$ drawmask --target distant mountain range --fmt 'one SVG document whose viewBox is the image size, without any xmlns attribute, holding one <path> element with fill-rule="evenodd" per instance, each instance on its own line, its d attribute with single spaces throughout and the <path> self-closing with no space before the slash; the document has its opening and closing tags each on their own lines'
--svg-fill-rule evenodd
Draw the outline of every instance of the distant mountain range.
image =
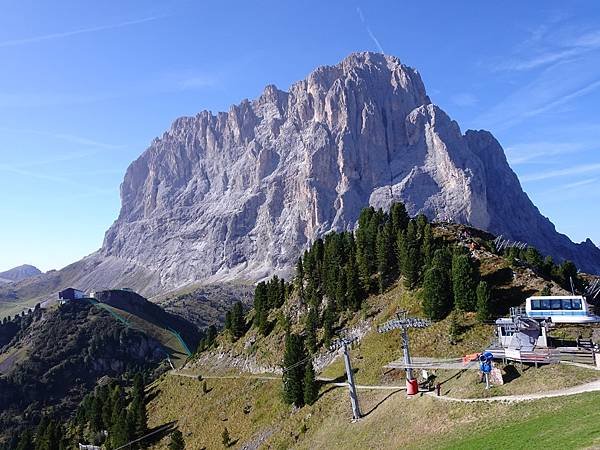
<svg viewBox="0 0 600 450">
<path fill-rule="evenodd" d="M 577 244 L 556 230 L 553 224 L 531 202 L 507 162 L 504 150 L 489 131 L 463 131 L 456 122 L 430 101 L 418 71 L 402 64 L 396 57 L 373 53 L 354 53 L 335 66 L 320 67 L 285 92 L 269 85 L 256 100 L 246 100 L 217 115 L 204 111 L 193 117 L 181 117 L 128 168 L 121 187 L 122 207 L 118 218 L 107 232 L 101 250 L 63 269 L 23 283 L 11 292 L 18 298 L 71 285 L 86 289 L 120 286 L 132 287 L 147 295 L 160 294 L 190 284 L 256 280 L 273 273 L 287 274 L 298 256 L 308 244 L 331 230 L 353 229 L 363 206 L 387 207 L 394 201 L 403 201 L 411 214 L 424 213 L 432 220 L 464 223 L 515 240 L 524 241 L 558 260 L 571 259 L 584 271 L 600 274 L 600 250 L 590 240 Z"/>
<path fill-rule="evenodd" d="M 42 273 L 37 267 L 30 265 L 25 264 L 8 270 L 0 273 L 0 283 L 8 283 L 21 281 L 27 278 L 38 275 Z"/>
</svg>

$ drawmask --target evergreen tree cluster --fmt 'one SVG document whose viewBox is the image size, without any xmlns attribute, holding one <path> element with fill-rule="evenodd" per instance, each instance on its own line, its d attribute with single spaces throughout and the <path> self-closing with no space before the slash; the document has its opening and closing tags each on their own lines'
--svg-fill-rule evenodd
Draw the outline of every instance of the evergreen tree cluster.
<svg viewBox="0 0 600 450">
<path fill-rule="evenodd" d="M 65 439 L 64 428 L 59 421 L 53 419 L 47 416 L 43 416 L 34 432 L 28 429 L 24 430 L 17 438 L 16 434 L 11 441 L 3 448 L 19 450 L 65 450 L 69 448 L 67 439 Z"/>
<path fill-rule="evenodd" d="M 576 266 L 572 261 L 566 260 L 560 264 L 556 264 L 551 256 L 542 257 L 541 253 L 534 247 L 529 246 L 525 248 L 510 247 L 502 249 L 502 253 L 512 266 L 519 261 L 527 264 L 535 271 L 546 279 L 554 281 L 566 290 L 571 291 L 571 279 L 575 290 L 581 291 L 584 287 L 584 283 L 578 275 L 578 270 Z"/>
<path fill-rule="evenodd" d="M 244 335 L 246 331 L 246 323 L 244 315 L 243 307 L 242 303 L 238 300 L 233 306 L 231 310 L 227 311 L 225 318 L 225 330 L 230 333 L 230 335 L 234 341 L 238 339 Z"/>
<path fill-rule="evenodd" d="M 210 349 L 214 346 L 216 337 L 217 337 L 218 333 L 215 325 L 210 325 L 206 330 L 202 338 L 199 343 L 197 351 L 199 353 L 206 350 Z"/>
<path fill-rule="evenodd" d="M 433 320 L 440 320 L 444 318 L 454 310 L 465 312 L 478 312 L 478 316 L 483 322 L 489 318 L 491 297 L 487 283 L 481 284 L 479 269 L 476 262 L 464 247 L 456 246 L 452 247 L 443 242 L 434 252 L 430 262 L 424 269 L 423 294 L 422 306 L 426 315 Z M 478 289 L 482 290 L 485 286 L 485 295 L 478 296 Z"/>
<path fill-rule="evenodd" d="M 141 374 L 136 374 L 133 380 L 132 388 L 129 393 L 119 384 L 113 383 L 100 386 L 95 392 L 86 396 L 80 405 L 73 421 L 73 426 L 80 441 L 93 442 L 97 444 L 103 443 L 106 449 L 116 448 L 143 436 L 147 433 L 147 418 L 144 380 Z M 136 446 L 134 445 L 130 448 L 143 448 L 143 443 Z"/>
<path fill-rule="evenodd" d="M 306 404 L 312 405 L 316 400 L 318 395 L 318 389 L 311 357 L 307 355 L 303 337 L 287 331 L 285 341 L 285 348 L 283 366 L 283 397 L 285 402 L 300 407 Z"/>
<path fill-rule="evenodd" d="M 115 382 L 105 384 L 98 387 L 94 392 L 87 395 L 80 404 L 73 418 L 64 424 L 49 415 L 43 416 L 34 430 L 26 428 L 15 434 L 10 441 L 0 448 L 8 450 L 60 450 L 72 448 L 80 442 L 84 442 L 102 446 L 108 450 L 119 447 L 147 434 L 147 421 L 145 389 L 142 375 L 138 373 L 133 378 L 130 389 L 125 389 L 119 384 Z M 128 447 L 134 449 L 140 449 L 145 448 L 143 442 Z"/>
<path fill-rule="evenodd" d="M 268 320 L 269 313 L 272 309 L 279 308 L 283 305 L 289 293 L 290 287 L 286 282 L 275 275 L 267 282 L 259 282 L 255 288 L 254 299 L 254 309 L 255 313 L 253 323 L 262 335 L 267 335 L 270 330 L 270 324 Z"/>
</svg>

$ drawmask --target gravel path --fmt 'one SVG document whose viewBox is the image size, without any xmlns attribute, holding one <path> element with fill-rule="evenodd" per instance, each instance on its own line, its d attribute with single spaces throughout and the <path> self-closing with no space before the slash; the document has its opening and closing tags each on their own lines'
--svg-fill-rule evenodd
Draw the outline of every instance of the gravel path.
<svg viewBox="0 0 600 450">
<path fill-rule="evenodd" d="M 499 396 L 484 398 L 458 398 L 445 395 L 436 396 L 434 392 L 426 392 L 425 394 L 437 399 L 447 401 L 467 403 L 484 402 L 508 402 L 506 403 L 529 401 L 547 398 L 551 398 L 575 395 L 583 393 L 600 391 L 600 379 L 592 382 L 566 388 L 538 393 Z M 203 376 L 203 379 L 245 379 L 281 380 L 281 377 L 274 376 L 253 375 L 230 375 L 226 376 Z M 405 386 L 373 385 L 356 385 L 356 389 L 367 390 L 405 390 Z M 192 378 L 197 378 L 197 375 L 188 374 L 172 371 L 168 374 Z M 329 385 L 339 387 L 346 387 L 348 383 L 342 382 L 332 383 Z M 332 381 L 331 379 L 318 377 L 317 380 L 322 381 Z"/>
<path fill-rule="evenodd" d="M 555 390 L 537 393 L 528 394 L 512 395 L 483 398 L 478 398 L 466 399 L 453 397 L 444 395 L 436 396 L 434 392 L 429 392 L 425 394 L 441 400 L 466 403 L 483 402 L 509 402 L 507 403 L 529 401 L 541 399 L 568 396 L 589 392 L 593 392 L 600 391 L 600 380 L 596 380 L 588 383 L 571 387 Z"/>
</svg>

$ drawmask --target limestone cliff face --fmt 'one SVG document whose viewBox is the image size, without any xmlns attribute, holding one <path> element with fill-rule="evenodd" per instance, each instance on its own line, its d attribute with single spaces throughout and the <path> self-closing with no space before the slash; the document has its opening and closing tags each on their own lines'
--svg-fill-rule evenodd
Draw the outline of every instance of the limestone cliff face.
<svg viewBox="0 0 600 450">
<path fill-rule="evenodd" d="M 177 119 L 128 169 L 121 187 L 122 208 L 118 219 L 107 232 L 102 249 L 94 258 L 110 259 L 157 276 L 153 289 L 159 290 L 200 280 L 258 279 L 275 271 L 286 272 L 305 245 L 329 231 L 354 228 L 360 210 L 368 204 L 384 208 L 394 201 L 404 201 L 412 214 L 423 212 L 433 219 L 461 222 L 513 238 L 524 240 L 555 256 L 573 259 L 586 271 L 600 272 L 600 251 L 592 243 L 574 244 L 565 236 L 558 234 L 549 220 L 542 216 L 521 188 L 517 178 L 508 165 L 502 148 L 487 131 L 469 131 L 463 135 L 458 125 L 429 100 L 418 72 L 402 64 L 397 58 L 373 53 L 356 53 L 335 66 L 319 68 L 285 92 L 269 85 L 257 100 L 240 102 L 226 113 L 202 112 L 196 116 Z"/>
</svg>

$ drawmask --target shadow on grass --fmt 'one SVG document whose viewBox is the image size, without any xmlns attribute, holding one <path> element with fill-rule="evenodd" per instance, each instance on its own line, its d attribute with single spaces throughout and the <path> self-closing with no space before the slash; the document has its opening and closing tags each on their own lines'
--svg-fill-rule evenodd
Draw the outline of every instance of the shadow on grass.
<svg viewBox="0 0 600 450">
<path fill-rule="evenodd" d="M 465 373 L 467 369 L 462 369 L 455 374 L 451 376 L 445 380 L 439 382 L 440 385 L 442 385 L 448 382 L 453 379 L 457 378 L 457 379 L 461 377 L 463 373 Z"/>
<path fill-rule="evenodd" d="M 330 387 L 319 393 L 318 398 L 317 396 L 317 401 L 323 397 L 328 393 L 331 391 L 341 387 L 342 386 L 330 386 Z"/>
<path fill-rule="evenodd" d="M 146 402 L 148 403 L 155 399 L 161 392 L 161 390 L 157 388 L 152 388 L 145 397 L 146 397 Z"/>
<path fill-rule="evenodd" d="M 171 434 L 176 428 L 177 421 L 173 421 L 147 430 L 148 432 L 149 436 L 139 441 L 139 444 L 143 445 L 143 448 L 147 448 L 148 446 L 153 445 L 157 443 L 162 439 L 167 436 Z"/>
<path fill-rule="evenodd" d="M 521 375 L 518 371 L 514 365 L 508 365 L 504 367 L 504 371 L 505 373 L 502 378 L 503 378 L 504 385 L 505 384 L 509 383 L 514 380 L 520 377 Z"/>
<path fill-rule="evenodd" d="M 404 389 L 399 389 L 395 391 L 393 391 L 387 395 L 370 409 L 369 411 L 364 414 L 363 413 L 363 417 L 367 417 L 368 416 L 373 412 L 381 405 L 390 398 L 394 395 L 400 392 L 404 392 Z"/>
</svg>

